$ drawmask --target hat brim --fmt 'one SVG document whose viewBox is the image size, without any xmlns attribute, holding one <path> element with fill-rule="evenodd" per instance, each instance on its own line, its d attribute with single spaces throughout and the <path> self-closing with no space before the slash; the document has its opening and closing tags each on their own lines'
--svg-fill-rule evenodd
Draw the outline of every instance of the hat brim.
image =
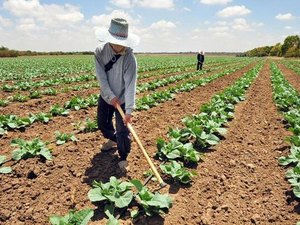
<svg viewBox="0 0 300 225">
<path fill-rule="evenodd" d="M 120 45 L 128 47 L 134 47 L 138 45 L 140 41 L 140 37 L 132 33 L 128 33 L 128 34 L 127 38 L 122 37 L 118 37 L 111 34 L 107 29 L 101 28 L 97 28 L 95 31 L 96 38 L 101 42 L 108 42 L 114 44 Z"/>
</svg>

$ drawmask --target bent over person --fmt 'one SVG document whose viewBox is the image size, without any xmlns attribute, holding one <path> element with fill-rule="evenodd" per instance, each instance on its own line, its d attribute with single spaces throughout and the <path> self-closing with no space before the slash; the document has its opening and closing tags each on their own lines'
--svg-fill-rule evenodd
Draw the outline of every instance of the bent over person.
<svg viewBox="0 0 300 225">
<path fill-rule="evenodd" d="M 96 30 L 96 35 L 103 44 L 96 48 L 95 53 L 96 75 L 100 85 L 100 94 L 98 102 L 97 117 L 98 127 L 101 131 L 104 137 L 109 140 L 102 146 L 102 151 L 108 151 L 116 147 L 117 147 L 120 159 L 118 164 L 122 172 L 127 172 L 128 166 L 127 157 L 131 149 L 131 144 L 129 131 L 126 125 L 131 122 L 132 116 L 132 112 L 135 106 L 135 102 L 137 75 L 137 63 L 131 47 L 136 46 L 139 42 L 139 37 L 128 32 L 128 24 L 126 20 L 121 18 L 115 18 L 111 20 L 109 29 L 103 29 L 103 28 Z M 117 109 L 117 105 L 120 105 L 125 114 L 125 119 L 123 120 Z M 116 125 L 114 128 L 112 119 L 115 114 L 115 119 Z"/>
</svg>

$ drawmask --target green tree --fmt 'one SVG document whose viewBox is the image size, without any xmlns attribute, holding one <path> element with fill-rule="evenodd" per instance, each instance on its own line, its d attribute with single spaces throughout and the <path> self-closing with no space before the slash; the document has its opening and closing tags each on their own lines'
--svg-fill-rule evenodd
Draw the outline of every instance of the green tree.
<svg viewBox="0 0 300 225">
<path fill-rule="evenodd" d="M 286 56 L 287 52 L 290 54 L 288 54 L 289 56 L 287 57 L 292 57 L 289 55 L 295 55 L 296 53 L 300 48 L 300 39 L 298 35 L 292 35 L 294 36 L 289 36 L 284 40 L 284 44 L 282 46 L 282 55 L 285 56 Z"/>
<path fill-rule="evenodd" d="M 282 56 L 282 51 L 281 53 L 282 45 L 281 43 L 276 43 L 278 44 L 274 45 L 270 51 L 270 56 L 280 56 L 278 57 Z"/>
</svg>

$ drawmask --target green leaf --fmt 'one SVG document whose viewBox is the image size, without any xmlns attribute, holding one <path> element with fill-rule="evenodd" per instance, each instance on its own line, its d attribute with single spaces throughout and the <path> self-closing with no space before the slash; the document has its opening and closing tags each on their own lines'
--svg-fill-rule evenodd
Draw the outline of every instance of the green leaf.
<svg viewBox="0 0 300 225">
<path fill-rule="evenodd" d="M 140 180 L 138 180 L 135 179 L 130 181 L 137 189 L 139 193 L 143 188 L 144 187 Z"/>
<path fill-rule="evenodd" d="M 38 153 L 41 155 L 46 159 L 48 160 L 52 160 L 52 155 L 49 149 L 42 148 L 44 149 L 40 149 L 42 150 Z"/>
<path fill-rule="evenodd" d="M 207 143 L 211 144 L 209 145 L 214 145 L 218 144 L 220 140 L 216 135 L 210 134 L 207 140 Z"/>
<path fill-rule="evenodd" d="M 100 188 L 95 188 L 91 189 L 88 193 L 88 199 L 89 197 L 90 201 L 95 202 L 102 201 L 107 199 L 106 197 L 102 195 L 102 189 Z"/>
<path fill-rule="evenodd" d="M 296 186 L 293 188 L 293 192 L 297 198 L 300 198 L 300 186 Z"/>
<path fill-rule="evenodd" d="M 114 211 L 115 209 L 113 204 L 109 204 L 111 205 L 105 205 L 104 212 L 107 216 L 109 218 L 106 224 L 107 225 L 119 225 L 119 224 L 118 220 L 114 217 Z"/>
<path fill-rule="evenodd" d="M 132 191 L 126 191 L 128 192 L 124 192 L 126 193 L 118 198 L 116 198 L 115 203 L 116 207 L 121 208 L 123 208 L 129 205 L 131 202 L 133 198 L 133 194 Z"/>
<path fill-rule="evenodd" d="M 66 143 L 66 141 L 64 140 L 57 140 L 56 143 L 57 145 L 61 145 Z"/>
<path fill-rule="evenodd" d="M 74 213 L 72 220 L 72 221 L 76 222 L 73 224 L 83 225 L 87 225 L 92 217 L 94 216 L 94 211 L 91 209 L 84 209 Z"/>
<path fill-rule="evenodd" d="M 50 223 L 53 225 L 68 225 L 68 219 L 64 218 L 60 216 L 52 215 L 54 216 L 50 216 Z"/>
<path fill-rule="evenodd" d="M 4 163 L 5 161 L 6 163 L 6 156 L 2 155 L 0 155 L 0 165 Z"/>
<path fill-rule="evenodd" d="M 131 218 L 137 218 L 140 212 L 137 210 L 132 210 L 130 213 Z"/>
<path fill-rule="evenodd" d="M 227 132 L 227 129 L 225 128 L 216 128 L 216 130 L 220 135 L 225 136 Z"/>
<path fill-rule="evenodd" d="M 94 214 L 94 211 L 91 209 L 84 209 L 79 211 L 71 210 L 67 215 L 63 216 L 55 216 L 57 215 L 50 216 L 50 221 L 52 225 L 87 225 Z"/>
<path fill-rule="evenodd" d="M 12 152 L 12 156 L 13 160 L 17 161 L 21 160 L 24 154 L 20 149 L 17 149 Z"/>
<path fill-rule="evenodd" d="M 4 174 L 11 173 L 12 172 L 12 168 L 10 167 L 0 167 L 0 173 Z"/>
</svg>

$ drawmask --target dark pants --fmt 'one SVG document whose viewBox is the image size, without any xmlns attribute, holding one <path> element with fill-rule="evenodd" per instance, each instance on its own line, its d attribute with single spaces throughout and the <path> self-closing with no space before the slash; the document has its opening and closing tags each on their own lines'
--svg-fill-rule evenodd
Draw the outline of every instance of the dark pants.
<svg viewBox="0 0 300 225">
<path fill-rule="evenodd" d="M 201 71 L 202 69 L 203 62 L 199 61 L 198 60 L 197 66 L 197 70 L 199 70 L 199 67 Z"/>
<path fill-rule="evenodd" d="M 116 109 L 111 105 L 105 102 L 101 96 L 99 96 L 97 112 L 97 117 L 98 127 L 101 131 L 104 137 L 109 139 L 117 143 L 118 150 L 119 154 L 121 160 L 126 160 L 131 148 L 131 144 L 129 131 L 127 127 L 125 126 L 122 118 L 120 114 L 117 109 Z M 112 120 L 114 114 L 115 112 L 116 126 L 116 131 L 113 125 Z M 125 104 L 121 104 L 121 108 L 125 111 Z"/>
</svg>

